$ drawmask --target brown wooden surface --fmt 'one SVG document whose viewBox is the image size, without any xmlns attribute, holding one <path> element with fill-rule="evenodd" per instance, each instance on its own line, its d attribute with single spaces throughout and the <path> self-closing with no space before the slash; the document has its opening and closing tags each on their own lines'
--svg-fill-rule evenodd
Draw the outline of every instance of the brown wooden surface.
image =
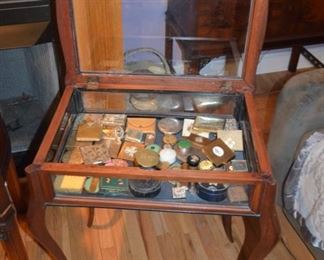
<svg viewBox="0 0 324 260">
<path fill-rule="evenodd" d="M 120 0 L 107 1 L 97 0 L 73 0 L 73 10 L 76 33 L 76 38 L 78 45 L 79 62 L 81 71 L 107 71 L 122 70 L 124 61 L 122 18 L 122 1 Z"/>
<path fill-rule="evenodd" d="M 53 199 L 53 189 L 50 177 L 47 173 L 56 172 L 63 174 L 93 174 L 103 175 L 108 174 L 99 167 L 80 166 L 72 165 L 44 163 L 45 158 L 61 120 L 73 87 L 69 86 L 63 95 L 62 100 L 54 117 L 50 127 L 40 148 L 33 165 L 28 168 L 28 180 L 31 194 L 27 218 L 31 234 L 36 241 L 53 257 L 59 259 L 66 259 L 62 251 L 46 228 L 45 219 L 45 205 L 50 204 L 55 204 L 75 206 L 108 206 L 117 208 L 124 207 L 134 209 L 145 209 L 184 212 L 197 212 L 196 208 L 202 213 L 224 214 L 231 215 L 243 215 L 250 214 L 254 217 L 244 217 L 246 231 L 245 242 L 241 248 L 240 259 L 259 259 L 269 253 L 277 241 L 279 232 L 274 205 L 275 185 L 272 180 L 264 144 L 261 140 L 253 98 L 251 93 L 244 93 L 248 114 L 248 119 L 251 125 L 251 130 L 254 147 L 260 164 L 260 168 L 258 173 L 237 174 L 237 176 L 225 176 L 220 173 L 215 177 L 207 173 L 203 175 L 206 180 L 226 180 L 230 182 L 251 183 L 258 183 L 250 198 L 250 205 L 255 212 L 239 207 L 233 207 L 229 206 L 217 207 L 202 204 L 170 203 L 152 200 L 148 202 L 141 200 L 107 200 L 97 198 L 89 199 L 79 196 L 71 197 L 58 196 Z M 247 52 L 243 70 L 243 78 L 241 85 L 241 90 L 245 87 L 253 88 L 258 57 L 264 34 L 268 0 L 256 0 L 252 2 L 250 22 L 247 39 Z M 84 82 L 90 79 L 78 76 L 76 49 L 72 42 L 72 22 L 69 14 L 67 1 L 57 0 L 57 13 L 59 21 L 59 29 L 68 68 L 66 83 L 77 83 L 76 78 Z M 160 179 L 197 180 L 195 174 L 191 171 L 187 171 L 184 175 L 172 173 L 166 170 L 161 170 L 154 176 Z M 132 176 L 121 168 L 112 168 L 109 174 L 121 177 L 134 177 L 139 178 L 145 176 L 154 175 L 151 173 L 144 173 L 139 169 L 133 170 Z M 219 91 L 226 92 L 234 91 L 232 86 L 222 79 L 214 78 L 214 84 L 223 82 Z M 199 91 L 207 91 L 211 87 L 212 79 L 208 85 L 202 85 L 203 79 L 195 78 L 196 89 L 199 85 Z M 185 81 L 178 80 L 181 84 L 173 89 L 184 91 L 189 88 Z M 122 87 L 126 88 L 137 88 L 130 82 Z M 140 81 L 145 82 L 146 78 L 139 76 L 132 76 Z M 161 82 L 155 86 L 163 90 L 165 83 Z M 230 222 L 226 221 L 226 231 L 230 232 L 229 226 Z M 95 22 L 97 17 L 90 17 L 90 23 Z M 100 18 L 101 9 L 95 9 Z M 257 248 L 251 247 L 257 240 Z M 174 80 L 166 76 L 165 81 Z M 94 41 L 102 35 L 95 35 Z M 81 9 L 82 13 L 91 10 Z M 122 77 L 116 76 L 118 82 Z M 265 236 L 270 236 L 266 242 Z M 99 78 L 105 78 L 104 74 Z M 98 88 L 102 84 L 98 82 Z M 133 242 L 137 241 L 135 236 Z M 113 78 L 105 77 L 109 80 Z"/>
<path fill-rule="evenodd" d="M 33 23 L 21 24 L 1 26 L 0 29 L 0 37 L 1 41 L 0 44 L 0 48 L 9 48 L 26 47 L 34 45 L 38 40 L 48 25 L 48 22 L 39 22 L 37 23 Z"/>
</svg>

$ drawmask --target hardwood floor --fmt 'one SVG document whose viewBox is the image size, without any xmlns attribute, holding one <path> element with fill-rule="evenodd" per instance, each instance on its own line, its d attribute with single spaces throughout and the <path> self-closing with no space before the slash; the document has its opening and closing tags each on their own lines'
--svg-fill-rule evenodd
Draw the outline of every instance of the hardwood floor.
<svg viewBox="0 0 324 260">
<path fill-rule="evenodd" d="M 234 244 L 228 241 L 223 230 L 220 217 L 212 216 L 165 213 L 128 211 L 101 209 L 96 209 L 94 227 L 87 229 L 87 208 L 60 208 L 56 207 L 47 209 L 47 222 L 50 232 L 66 254 L 67 258 L 73 260 L 108 259 L 132 259 L 136 260 L 175 259 L 236 259 L 244 237 L 243 224 L 240 217 L 235 217 L 233 221 L 233 230 Z M 48 257 L 29 237 L 24 234 L 24 240 L 30 259 L 48 259 Z M 266 259 L 294 259 L 287 250 L 284 245 L 280 242 Z"/>
<path fill-rule="evenodd" d="M 240 217 L 233 217 L 233 232 L 234 244 L 228 241 L 222 226 L 220 216 L 213 216 L 149 212 L 111 210 L 107 209 L 96 209 L 94 225 L 91 229 L 87 227 L 88 208 L 70 208 L 56 207 L 47 209 L 47 225 L 54 238 L 62 248 L 68 259 L 74 260 L 121 259 L 151 260 L 166 259 L 170 260 L 191 259 L 222 259 L 227 260 L 236 259 L 243 241 L 244 233 L 243 223 Z M 282 72 L 275 75 L 261 75 L 258 79 L 256 98 L 257 109 L 260 116 L 260 122 L 266 141 L 268 136 L 275 105 L 277 95 L 280 88 L 278 81 L 282 81 L 290 76 Z M 281 225 L 286 225 L 283 229 L 286 233 L 266 259 L 272 260 L 308 259 L 309 255 L 300 253 L 291 253 L 283 242 L 292 239 L 293 234 L 286 232 L 288 227 L 283 216 L 279 213 Z M 30 259 L 49 259 L 45 252 L 22 230 L 23 237 Z M 4 252 L 0 248 L 0 259 L 5 259 Z M 302 245 L 292 243 L 302 248 Z"/>
</svg>

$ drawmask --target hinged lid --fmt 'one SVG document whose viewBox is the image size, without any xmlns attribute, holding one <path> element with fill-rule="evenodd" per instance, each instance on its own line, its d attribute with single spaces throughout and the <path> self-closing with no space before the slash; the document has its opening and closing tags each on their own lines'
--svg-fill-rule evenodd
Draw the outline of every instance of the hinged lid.
<svg viewBox="0 0 324 260">
<path fill-rule="evenodd" d="M 267 18 L 268 0 L 157 0 L 56 0 L 58 25 L 65 58 L 67 71 L 66 84 L 85 83 L 90 88 L 96 88 L 107 83 L 111 84 L 134 85 L 152 85 L 152 89 L 165 89 L 164 86 L 171 90 L 220 91 L 226 92 L 239 91 L 252 91 L 253 87 L 259 54 L 262 46 Z"/>
</svg>

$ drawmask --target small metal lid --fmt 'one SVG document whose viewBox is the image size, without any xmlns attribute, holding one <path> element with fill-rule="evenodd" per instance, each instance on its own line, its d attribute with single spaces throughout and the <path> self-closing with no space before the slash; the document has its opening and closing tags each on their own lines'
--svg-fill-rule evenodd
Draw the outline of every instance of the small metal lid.
<svg viewBox="0 0 324 260">
<path fill-rule="evenodd" d="M 214 167 L 213 163 L 209 160 L 203 160 L 199 163 L 198 168 L 200 170 L 212 170 Z"/>
<path fill-rule="evenodd" d="M 176 144 L 177 140 L 176 136 L 171 134 L 165 134 L 163 137 L 163 142 L 166 144 L 168 144 L 172 145 Z"/>
<path fill-rule="evenodd" d="M 187 149 L 191 148 L 192 144 L 189 140 L 183 139 L 181 140 L 177 143 L 177 144 L 180 149 Z"/>
</svg>

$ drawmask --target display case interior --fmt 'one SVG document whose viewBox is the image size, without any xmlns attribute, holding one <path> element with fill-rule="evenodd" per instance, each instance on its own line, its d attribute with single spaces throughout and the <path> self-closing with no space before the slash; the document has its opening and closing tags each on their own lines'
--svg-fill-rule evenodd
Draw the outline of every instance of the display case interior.
<svg viewBox="0 0 324 260">
<path fill-rule="evenodd" d="M 114 198 L 143 198 L 158 201 L 190 203 L 212 203 L 248 205 L 250 186 L 226 183 L 202 182 L 198 179 L 207 171 L 212 172 L 216 177 L 219 172 L 230 174 L 256 172 L 258 168 L 254 153 L 244 95 L 240 94 L 156 92 L 139 92 L 103 90 L 89 90 L 82 88 L 75 88 L 48 154 L 46 161 L 65 164 L 94 165 L 112 172 L 105 176 L 87 176 L 53 175 L 52 178 L 56 195 L 100 196 Z M 170 180 L 166 177 L 159 180 L 153 178 L 157 171 L 162 172 L 166 170 L 177 170 L 186 174 L 186 170 L 193 170 L 198 173 L 196 181 L 189 182 Z M 123 178 L 113 169 L 127 166 L 130 176 L 134 168 L 146 169 L 147 175 L 145 179 Z"/>
</svg>

